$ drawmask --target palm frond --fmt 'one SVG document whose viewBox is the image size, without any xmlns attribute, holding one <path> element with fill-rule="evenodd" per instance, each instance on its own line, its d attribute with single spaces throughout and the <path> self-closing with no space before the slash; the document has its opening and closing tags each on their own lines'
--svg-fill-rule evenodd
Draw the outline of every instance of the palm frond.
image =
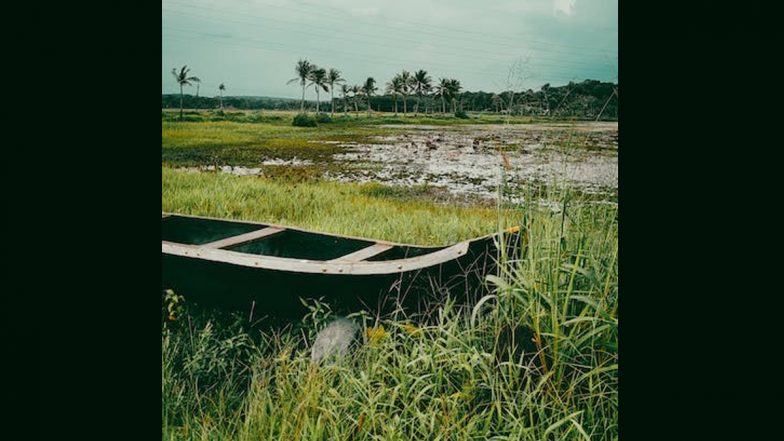
<svg viewBox="0 0 784 441">
<path fill-rule="evenodd" d="M 345 82 L 345 81 L 341 76 L 341 72 L 338 70 L 334 68 L 330 68 L 327 74 L 327 78 L 329 82 L 334 84 L 335 83 Z"/>
</svg>

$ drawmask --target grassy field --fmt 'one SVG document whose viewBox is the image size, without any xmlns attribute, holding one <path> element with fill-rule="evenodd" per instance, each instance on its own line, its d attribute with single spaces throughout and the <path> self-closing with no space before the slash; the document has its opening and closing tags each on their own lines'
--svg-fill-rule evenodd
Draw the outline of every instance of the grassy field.
<svg viewBox="0 0 784 441">
<path fill-rule="evenodd" d="M 410 124 L 445 125 L 474 124 L 501 124 L 505 123 L 522 124 L 541 122 L 573 121 L 574 118 L 563 118 L 528 116 L 511 116 L 495 114 L 469 113 L 467 118 L 458 118 L 449 113 L 445 115 L 437 113 L 426 114 L 420 113 L 416 116 L 412 113 L 395 115 L 389 112 L 373 112 L 369 118 L 366 111 L 360 111 L 358 115 L 353 112 L 346 114 L 338 112 L 331 116 L 331 122 L 322 124 L 322 126 L 349 126 L 359 124 L 365 125 Z M 290 125 L 293 118 L 298 112 L 294 111 L 260 110 L 227 110 L 223 112 L 213 110 L 189 109 L 184 111 L 183 122 L 230 121 L 244 123 L 259 123 L 263 122 Z M 162 109 L 162 121 L 179 121 L 179 109 Z"/>
<path fill-rule="evenodd" d="M 311 365 L 308 348 L 315 334 L 331 317 L 328 305 L 311 304 L 312 314 L 281 330 L 261 332 L 240 316 L 219 317 L 179 310 L 175 321 L 164 320 L 162 330 L 162 403 L 164 439 L 349 439 L 362 440 L 435 439 L 473 440 L 618 439 L 617 310 L 617 213 L 614 207 L 572 203 L 561 214 L 530 208 L 525 210 L 524 231 L 526 239 L 521 260 L 505 263 L 503 273 L 491 278 L 495 291 L 473 310 L 455 310 L 448 302 L 428 316 L 406 316 L 400 313 L 380 317 L 358 316 L 365 328 L 366 343 L 349 358 L 323 365 Z"/>
<path fill-rule="evenodd" d="M 408 124 L 443 125 L 482 124 L 525 124 L 541 121 L 532 117 L 504 117 L 496 115 L 477 115 L 467 119 L 436 115 L 396 117 L 389 113 L 368 118 L 363 112 L 359 118 L 337 114 L 330 123 L 323 123 L 314 128 L 293 127 L 291 123 L 295 112 L 265 111 L 261 112 L 239 111 L 220 113 L 215 111 L 193 110 L 186 112 L 184 120 L 180 122 L 178 111 L 164 110 L 162 114 L 162 160 L 164 164 L 176 166 L 192 166 L 222 164 L 256 166 L 265 158 L 328 160 L 332 154 L 341 150 L 333 144 L 318 143 L 313 141 L 331 141 L 369 143 L 377 142 L 370 137 L 399 133 L 401 129 L 385 126 Z"/>
<path fill-rule="evenodd" d="M 266 148 L 289 150 L 294 157 L 333 147 L 306 142 L 313 139 L 365 137 L 391 129 L 353 123 L 329 123 L 310 130 L 291 127 L 289 120 L 174 122 L 163 112 L 162 210 L 166 211 L 286 224 L 330 232 L 427 245 L 442 245 L 493 232 L 505 226 L 521 225 L 524 239 L 519 260 L 502 262 L 502 271 L 488 280 L 492 292 L 473 308 L 461 310 L 448 300 L 430 314 L 414 315 L 399 311 L 378 317 L 360 312 L 353 318 L 363 325 L 365 342 L 349 358 L 318 365 L 311 364 L 308 350 L 316 333 L 335 316 L 327 304 L 310 301 L 310 313 L 299 321 L 275 328 L 249 322 L 248 316 L 201 310 L 175 296 L 167 294 L 162 313 L 162 439 L 430 440 L 525 440 L 618 439 L 618 324 L 617 205 L 590 203 L 568 189 L 548 189 L 559 210 L 528 204 L 501 211 L 487 206 L 449 206 L 432 202 L 433 190 L 426 187 L 400 188 L 286 178 L 239 177 L 217 173 L 196 173 L 173 169 L 169 166 L 209 163 L 211 154 L 257 161 Z M 242 118 L 273 118 L 279 114 L 244 112 Z"/>
<path fill-rule="evenodd" d="M 449 206 L 427 202 L 429 190 L 423 187 L 404 189 L 373 184 L 358 184 L 318 181 L 299 183 L 252 177 L 238 177 L 227 174 L 195 173 L 162 167 L 162 211 L 283 224 L 326 232 L 423 245 L 445 245 L 491 233 L 497 230 L 499 214 L 496 209 L 481 207 Z M 515 210 L 503 210 L 502 227 L 520 224 L 520 213 Z"/>
</svg>

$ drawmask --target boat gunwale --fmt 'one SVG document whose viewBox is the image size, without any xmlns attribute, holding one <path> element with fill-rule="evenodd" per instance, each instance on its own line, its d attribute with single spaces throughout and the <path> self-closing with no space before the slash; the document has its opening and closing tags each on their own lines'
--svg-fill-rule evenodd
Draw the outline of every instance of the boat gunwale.
<svg viewBox="0 0 784 441">
<path fill-rule="evenodd" d="M 499 233 L 493 233 L 460 242 L 450 246 L 421 246 L 338 234 L 328 233 L 269 223 L 170 213 L 163 212 L 163 217 L 181 216 L 191 218 L 251 224 L 282 229 L 370 242 L 385 245 L 432 249 L 432 252 L 409 258 L 381 261 L 341 261 L 340 258 L 322 261 L 318 260 L 282 257 L 245 253 L 218 248 L 205 247 L 206 244 L 198 245 L 186 244 L 162 240 L 162 253 L 171 255 L 243 266 L 252 268 L 316 274 L 349 275 L 375 275 L 398 274 L 432 267 L 456 260 L 468 254 L 471 243 L 495 238 Z M 503 234 L 514 233 L 506 229 Z"/>
<path fill-rule="evenodd" d="M 344 275 L 370 275 L 395 274 L 418 270 L 435 266 L 454 260 L 466 255 L 471 241 L 464 241 L 449 247 L 419 256 L 402 259 L 383 261 L 342 261 L 332 260 L 322 261 L 250 254 L 223 249 L 207 248 L 201 246 L 162 241 L 162 250 L 164 254 L 231 264 L 253 268 L 304 273 Z"/>
</svg>

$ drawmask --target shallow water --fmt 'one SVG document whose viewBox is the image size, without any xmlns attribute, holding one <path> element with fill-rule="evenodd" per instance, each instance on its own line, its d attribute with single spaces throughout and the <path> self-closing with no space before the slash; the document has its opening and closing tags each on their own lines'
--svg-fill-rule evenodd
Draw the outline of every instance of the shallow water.
<svg viewBox="0 0 784 441">
<path fill-rule="evenodd" d="M 360 182 L 376 182 L 390 185 L 407 186 L 426 184 L 440 187 L 457 196 L 496 198 L 498 185 L 504 182 L 513 194 L 527 184 L 533 183 L 549 185 L 565 183 L 586 193 L 610 196 L 618 192 L 618 122 L 541 124 L 436 126 L 410 125 L 391 125 L 396 129 L 402 129 L 400 134 L 374 137 L 373 144 L 339 143 L 344 150 L 331 156 L 332 167 L 325 167 L 324 177 L 331 180 Z M 271 165 L 296 167 L 314 165 L 312 160 L 267 158 L 259 166 Z M 221 166 L 219 171 L 236 175 L 264 175 L 263 167 Z M 317 141 L 331 144 L 337 141 Z M 205 170 L 215 170 L 211 165 Z M 333 167 L 342 163 L 345 167 Z"/>
<path fill-rule="evenodd" d="M 346 181 L 382 183 L 407 186 L 421 184 L 441 186 L 456 194 L 467 193 L 485 197 L 495 197 L 498 185 L 503 181 L 512 188 L 532 182 L 546 183 L 568 183 L 588 193 L 612 193 L 618 186 L 617 149 L 617 123 L 584 123 L 577 125 L 489 125 L 448 127 L 428 126 L 408 126 L 406 132 L 400 135 L 376 138 L 380 144 L 345 144 L 346 152 L 333 155 L 333 160 L 372 164 L 374 168 L 327 174 L 328 178 Z"/>
</svg>

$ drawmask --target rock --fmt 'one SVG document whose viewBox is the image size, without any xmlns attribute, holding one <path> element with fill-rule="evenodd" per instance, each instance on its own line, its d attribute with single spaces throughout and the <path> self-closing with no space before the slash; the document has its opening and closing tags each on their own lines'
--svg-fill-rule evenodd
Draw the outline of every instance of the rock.
<svg viewBox="0 0 784 441">
<path fill-rule="evenodd" d="M 347 354 L 352 344 L 356 342 L 360 335 L 360 328 L 354 321 L 344 318 L 340 318 L 330 323 L 318 333 L 312 347 L 311 357 L 312 361 L 317 362 L 326 358 L 334 356 L 342 356 Z"/>
</svg>

